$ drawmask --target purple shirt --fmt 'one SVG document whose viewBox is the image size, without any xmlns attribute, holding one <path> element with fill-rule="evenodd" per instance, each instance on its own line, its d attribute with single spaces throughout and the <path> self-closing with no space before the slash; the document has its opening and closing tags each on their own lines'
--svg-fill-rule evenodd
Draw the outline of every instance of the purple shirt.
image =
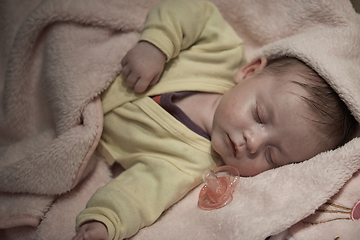
<svg viewBox="0 0 360 240">
<path fill-rule="evenodd" d="M 160 95 L 160 102 L 156 99 L 154 99 L 158 104 L 175 118 L 182 123 L 191 130 L 199 135 L 204 137 L 209 140 L 210 140 L 210 136 L 201 128 L 190 119 L 174 102 L 177 99 L 185 97 L 195 93 L 197 93 L 193 91 L 184 91 L 180 92 L 171 92 Z M 153 97 L 157 98 L 158 96 Z"/>
</svg>

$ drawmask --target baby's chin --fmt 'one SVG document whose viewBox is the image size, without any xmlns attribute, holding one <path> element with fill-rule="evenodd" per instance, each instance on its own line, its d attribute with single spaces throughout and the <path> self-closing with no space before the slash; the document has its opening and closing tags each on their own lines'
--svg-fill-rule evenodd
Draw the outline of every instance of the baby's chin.
<svg viewBox="0 0 360 240">
<path fill-rule="evenodd" d="M 266 171 L 270 170 L 270 169 L 262 171 L 260 171 L 246 170 L 237 168 L 241 177 L 253 177 L 262 173 Z"/>
<path fill-rule="evenodd" d="M 231 166 L 237 169 L 241 177 L 252 177 L 257 175 L 263 172 L 261 171 L 256 171 L 256 170 L 251 168 L 249 169 L 245 167 L 242 167 L 238 165 L 235 165 L 233 161 L 241 161 L 241 159 L 236 159 L 231 161 L 231 160 L 226 161 L 226 158 L 225 161 L 223 159 L 224 164 L 228 166 Z"/>
<path fill-rule="evenodd" d="M 228 156 L 221 156 L 220 152 L 219 154 L 212 146 L 211 150 L 213 159 L 216 161 L 222 161 L 218 164 L 223 165 L 232 166 L 238 170 L 241 177 L 250 177 L 255 176 L 261 173 L 262 172 L 257 172 L 252 169 L 250 170 L 235 165 L 234 162 L 238 162 L 242 160 L 240 159 L 238 159 L 232 158 Z"/>
</svg>

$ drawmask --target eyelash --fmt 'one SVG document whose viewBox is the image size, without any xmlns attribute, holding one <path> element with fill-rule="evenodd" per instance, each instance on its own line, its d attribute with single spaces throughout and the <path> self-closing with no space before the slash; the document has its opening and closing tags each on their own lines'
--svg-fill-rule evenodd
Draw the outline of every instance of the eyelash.
<svg viewBox="0 0 360 240">
<path fill-rule="evenodd" d="M 259 122 L 261 124 L 263 124 L 263 121 L 261 120 L 258 108 L 258 104 L 256 102 L 255 109 L 255 117 L 258 123 Z"/>
<path fill-rule="evenodd" d="M 265 157 L 267 161 L 270 165 L 275 165 L 275 164 L 271 156 L 271 152 L 269 146 L 265 151 Z"/>
<path fill-rule="evenodd" d="M 265 151 L 265 158 L 266 160 L 269 164 L 274 166 L 275 164 L 273 160 L 271 155 L 271 151 L 269 147 L 267 147 Z M 263 124 L 263 122 L 261 118 L 259 112 L 258 105 L 256 102 L 255 107 L 255 118 L 258 123 Z"/>
</svg>

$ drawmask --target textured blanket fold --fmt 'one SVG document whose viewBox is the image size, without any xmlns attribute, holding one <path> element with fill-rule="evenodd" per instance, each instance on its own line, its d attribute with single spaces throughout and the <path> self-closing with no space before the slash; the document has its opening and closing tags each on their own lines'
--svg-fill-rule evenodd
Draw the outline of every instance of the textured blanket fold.
<svg viewBox="0 0 360 240">
<path fill-rule="evenodd" d="M 240 178 L 238 185 L 234 193 L 234 199 L 228 206 L 212 211 L 205 211 L 198 208 L 197 203 L 201 186 L 194 190 L 184 199 L 175 205 L 153 225 L 140 231 L 132 240 L 155 239 L 179 239 L 183 238 L 196 239 L 264 239 L 269 236 L 278 234 L 311 214 L 335 194 L 360 166 L 358 159 L 360 155 L 347 154 L 344 156 L 342 151 L 321 154 L 309 161 L 272 170 L 250 178 Z M 350 152 L 360 152 L 359 139 L 351 142 L 344 148 Z M 327 238 L 326 232 L 320 232 L 313 236 L 306 235 L 298 239 L 331 239 L 331 235 Z M 339 228 L 341 239 L 353 240 L 351 236 L 347 238 Z M 320 173 L 318 165 L 323 165 Z M 356 231 L 360 232 L 359 222 Z"/>
<path fill-rule="evenodd" d="M 11 49 L 1 56 L 1 71 L 0 147 L 0 200 L 3 204 L 0 213 L 0 228 L 19 226 L 18 219 L 23 224 L 33 226 L 39 223 L 46 211 L 48 206 L 59 194 L 63 194 L 74 188 L 94 167 L 97 160 L 92 156 L 102 132 L 102 113 L 100 101 L 97 97 L 112 81 L 120 70 L 120 60 L 130 46 L 136 42 L 143 19 L 125 17 L 124 6 L 129 4 L 122 1 L 90 1 L 32 1 L 33 6 L 28 2 L 27 8 L 16 9 L 17 2 L 7 2 L 2 5 L 1 26 L 5 29 L 1 45 L 3 49 Z M 141 13 L 144 19 L 147 13 L 144 9 L 129 5 Z M 27 208 L 22 200 L 18 199 L 23 197 L 31 202 Z M 36 195 L 41 199 L 45 196 L 47 201 L 36 201 Z M 13 15 L 6 12 L 13 9 Z M 33 209 L 33 203 L 38 207 Z M 42 209 L 41 215 L 37 210 Z M 17 211 L 24 208 L 28 210 Z M 12 204 L 17 202 L 21 205 Z M 8 24 L 14 22 L 13 26 Z M 12 27 L 17 28 L 16 32 Z M 23 194 L 33 194 L 28 196 Z"/>
<path fill-rule="evenodd" d="M 92 192 L 111 179 L 106 166 L 94 151 L 102 131 L 102 111 L 98 96 L 110 84 L 120 71 L 120 60 L 129 48 L 135 44 L 149 8 L 160 0 L 43 0 L 20 1 L 4 0 L 0 5 L 0 28 L 4 30 L 0 36 L 1 55 L 0 62 L 0 238 L 4 233 L 5 239 L 25 239 L 68 239 L 74 234 L 75 216 L 85 205 Z M 356 138 L 341 148 L 321 154 L 303 163 L 286 166 L 266 172 L 252 178 L 242 178 L 235 192 L 233 203 L 216 211 L 204 211 L 197 208 L 198 187 L 168 211 L 153 225 L 140 231 L 133 239 L 262 239 L 281 232 L 298 240 L 307 239 L 352 239 L 360 233 L 360 221 L 338 220 L 318 210 L 326 202 L 335 203 L 350 209 L 360 198 L 358 189 L 360 178 L 356 173 L 360 167 L 360 140 Z M 360 40 L 360 16 L 356 14 L 348 0 L 226 0 L 212 0 L 244 41 L 246 56 L 248 60 L 260 55 L 271 57 L 286 55 L 299 58 L 316 70 L 337 92 L 359 122 L 360 118 L 360 51 L 358 47 Z M 16 234 L 12 227 L 19 227 L 23 230 Z"/>
<path fill-rule="evenodd" d="M 2 184 L 0 190 L 6 192 L 26 192 L 42 194 L 59 194 L 70 190 L 76 181 L 79 169 L 83 161 L 89 147 L 96 143 L 95 138 L 101 134 L 101 117 L 89 116 L 90 121 L 84 118 L 86 114 L 101 114 L 101 111 L 88 103 L 110 84 L 119 71 L 119 62 L 126 49 L 126 45 L 116 39 L 122 38 L 121 32 L 116 32 L 116 28 L 122 28 L 120 24 L 105 20 L 99 21 L 96 16 L 105 5 L 104 14 L 108 17 L 113 7 L 94 1 L 93 9 L 89 8 L 84 12 L 83 6 L 87 3 L 80 1 L 44 1 L 25 19 L 15 37 L 9 57 L 5 77 L 0 123 L 2 137 L 9 136 L 1 141 L 16 147 L 22 151 L 7 151 L 7 159 L 11 157 L 11 163 L 7 160 L 0 161 L 8 163 L 0 169 L 0 181 L 8 184 Z M 107 29 L 100 27 L 108 23 Z M 20 177 L 25 175 L 38 177 Z M 65 162 L 65 166 L 58 165 Z M 66 161 L 73 158 L 72 162 Z"/>
</svg>

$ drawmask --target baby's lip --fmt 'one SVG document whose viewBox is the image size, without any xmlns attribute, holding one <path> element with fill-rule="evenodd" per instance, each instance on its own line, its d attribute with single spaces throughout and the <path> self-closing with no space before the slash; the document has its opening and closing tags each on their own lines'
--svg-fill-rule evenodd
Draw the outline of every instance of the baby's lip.
<svg viewBox="0 0 360 240">
<path fill-rule="evenodd" d="M 235 143 L 236 158 L 238 158 L 238 159 L 242 157 L 244 148 L 244 145 L 236 145 Z"/>
<path fill-rule="evenodd" d="M 227 137 L 226 142 L 228 146 L 230 155 L 236 157 L 236 151 L 235 146 L 232 140 L 228 134 L 227 133 Z"/>
<path fill-rule="evenodd" d="M 236 144 L 234 140 L 228 135 L 227 134 L 228 138 L 229 142 L 228 141 L 229 150 L 230 154 L 234 156 L 236 158 L 240 158 L 242 156 L 243 150 L 244 145 L 238 144 Z"/>
</svg>

